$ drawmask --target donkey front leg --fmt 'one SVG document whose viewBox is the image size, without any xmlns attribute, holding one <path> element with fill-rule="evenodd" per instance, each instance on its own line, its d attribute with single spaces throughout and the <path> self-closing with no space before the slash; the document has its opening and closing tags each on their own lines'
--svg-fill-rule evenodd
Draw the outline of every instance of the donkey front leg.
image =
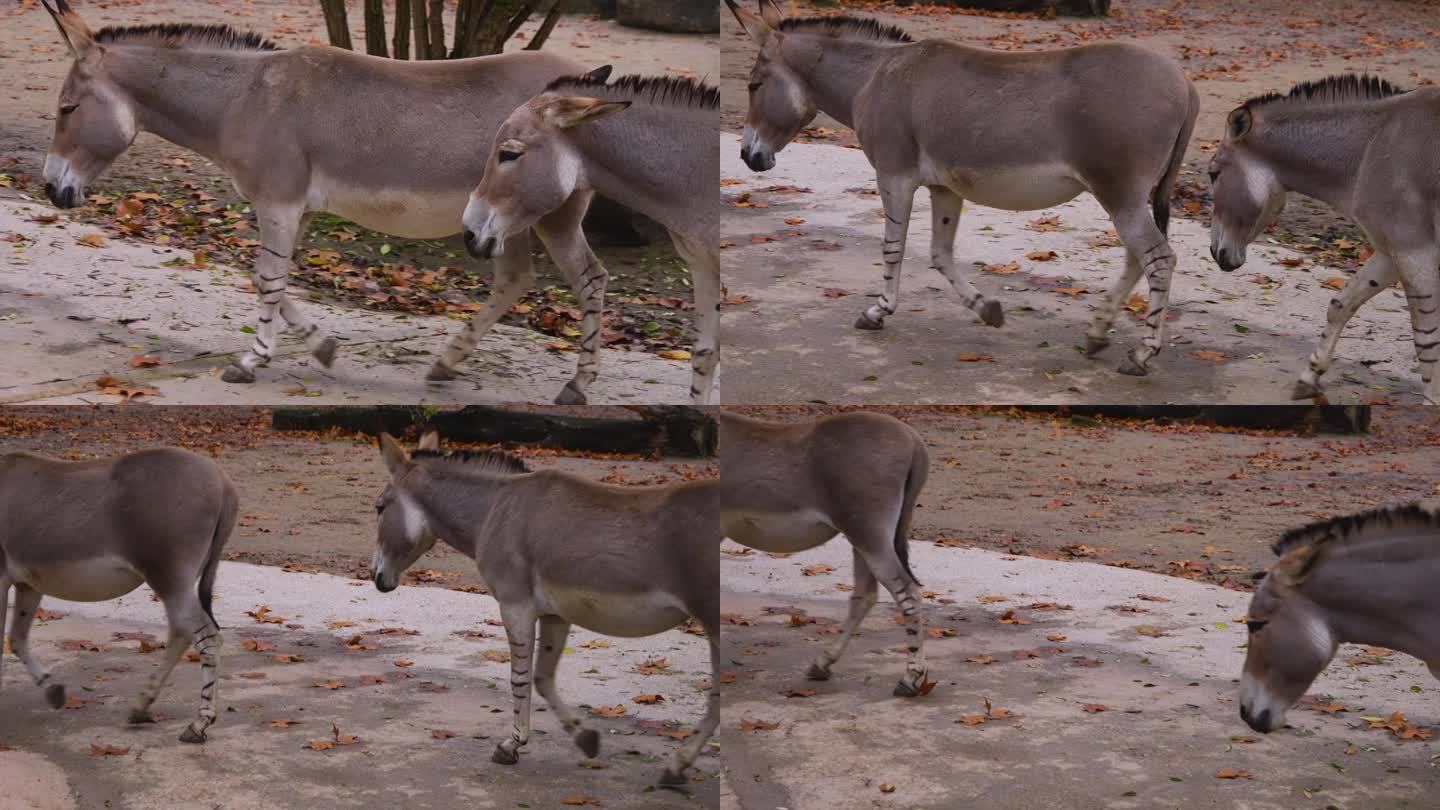
<svg viewBox="0 0 1440 810">
<path fill-rule="evenodd" d="M 1003 310 L 999 301 L 988 299 L 956 270 L 954 259 L 954 241 L 964 203 L 963 197 L 944 187 L 932 186 L 930 190 L 932 203 L 932 230 L 931 267 L 946 277 L 959 297 L 963 305 L 977 313 L 985 324 L 996 327 L 1003 327 L 1004 319 Z"/>
<path fill-rule="evenodd" d="M 721 711 L 719 685 L 720 679 L 720 636 L 718 627 L 706 626 L 706 630 L 710 645 L 712 675 L 708 692 L 706 713 L 695 733 L 672 755 L 670 764 L 661 776 L 660 783 L 664 785 L 685 785 L 685 772 L 693 763 L 713 735 L 720 722 Z"/>
<path fill-rule="evenodd" d="M 501 612 L 511 650 L 511 680 L 514 717 L 511 736 L 501 741 L 492 755 L 492 761 L 501 764 L 517 764 L 519 757 L 519 751 L 528 741 L 530 730 L 531 672 L 534 655 L 536 615 L 532 606 L 527 602 L 522 605 L 508 605 L 502 601 Z"/>
<path fill-rule="evenodd" d="M 840 634 L 833 644 L 820 653 L 807 670 L 807 677 L 813 680 L 829 680 L 831 667 L 839 659 L 877 601 L 877 583 L 873 574 L 858 550 L 852 548 L 854 587 L 849 602 L 849 612 Z"/>
<path fill-rule="evenodd" d="M 1360 272 L 1329 302 L 1326 325 L 1322 333 L 1320 343 L 1309 357 L 1307 369 L 1302 372 L 1292 391 L 1292 399 L 1308 399 L 1321 396 L 1320 377 L 1324 375 L 1330 366 L 1337 343 L 1347 323 L 1362 306 L 1397 280 L 1398 272 L 1394 263 L 1384 253 L 1376 252 L 1365 264 Z"/>
<path fill-rule="evenodd" d="M 6 632 L 9 609 L 9 598 L 12 582 L 8 577 L 0 575 L 0 687 L 3 687 L 3 668 L 4 656 L 3 652 L 6 638 Z"/>
<path fill-rule="evenodd" d="M 494 260 L 493 281 L 490 295 L 480 310 L 474 313 L 461 332 L 452 337 L 441 355 L 429 370 L 426 379 L 433 382 L 454 381 L 459 375 L 459 366 L 475 349 L 480 339 L 496 324 L 533 283 L 529 235 L 528 231 L 505 240 L 502 254 Z"/>
<path fill-rule="evenodd" d="M 1118 368 L 1119 373 L 1135 376 L 1147 376 L 1149 360 L 1162 350 L 1166 336 L 1166 318 L 1169 294 L 1176 257 L 1165 235 L 1156 224 L 1148 205 L 1141 204 L 1112 213 L 1112 220 L 1127 251 L 1127 278 L 1131 259 L 1137 263 L 1148 284 L 1149 292 L 1145 322 L 1149 332 Z"/>
<path fill-rule="evenodd" d="M 694 298 L 695 334 L 692 356 L 691 405 L 704 405 L 708 403 L 715 384 L 715 373 L 718 366 L 721 292 L 721 282 L 719 258 L 712 245 L 700 244 L 672 233 L 672 239 L 678 252 L 689 267 Z"/>
<path fill-rule="evenodd" d="M 1436 272 L 1440 264 L 1440 247 L 1430 246 L 1396 253 L 1395 258 L 1411 315 L 1413 336 L 1425 398 L 1428 404 L 1440 404 L 1440 377 L 1437 373 L 1437 365 L 1440 361 L 1440 321 L 1440 273 Z"/>
<path fill-rule="evenodd" d="M 588 386 L 597 378 L 604 301 L 608 272 L 590 248 L 580 225 L 593 194 L 577 192 L 562 206 L 536 224 L 535 229 L 551 258 L 577 294 L 582 308 L 581 335 L 576 374 L 556 398 L 556 404 L 586 404 Z"/>
<path fill-rule="evenodd" d="M 878 330 L 883 327 L 884 318 L 894 313 L 898 303 L 901 272 L 909 221 L 913 205 L 914 194 L 918 186 L 908 178 L 898 178 L 881 175 L 878 181 L 878 188 L 885 214 L 884 238 L 882 245 L 882 257 L 886 287 L 878 302 L 870 307 L 858 317 L 854 325 L 858 329 Z"/>
<path fill-rule="evenodd" d="M 261 307 L 252 348 L 223 372 L 222 379 L 230 383 L 254 383 L 255 369 L 269 364 L 278 343 L 276 320 L 286 302 L 285 290 L 293 251 L 304 212 L 300 205 L 257 206 L 256 211 L 261 239 L 261 245 L 252 272 L 252 279 L 260 299 Z"/>
<path fill-rule="evenodd" d="M 41 600 L 40 592 L 22 583 L 15 583 L 15 625 L 10 635 L 11 646 L 26 668 L 37 686 L 45 687 L 46 700 L 53 709 L 60 709 L 66 704 L 66 690 L 63 684 L 57 682 L 51 683 L 51 673 L 34 658 L 29 648 L 29 632 Z"/>
<path fill-rule="evenodd" d="M 559 696 L 555 676 L 568 636 L 570 624 L 559 617 L 542 615 L 539 620 L 539 637 L 534 676 L 535 687 L 560 719 L 564 731 L 569 734 L 588 759 L 598 756 L 600 745 L 599 733 L 594 730 L 584 728 L 581 716 Z"/>
</svg>

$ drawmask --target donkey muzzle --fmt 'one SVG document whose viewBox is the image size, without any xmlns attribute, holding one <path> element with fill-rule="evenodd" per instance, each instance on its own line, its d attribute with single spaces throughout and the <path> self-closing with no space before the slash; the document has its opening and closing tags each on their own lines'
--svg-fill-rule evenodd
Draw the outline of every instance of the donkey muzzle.
<svg viewBox="0 0 1440 810">
<path fill-rule="evenodd" d="M 741 159 L 752 171 L 761 172 L 766 171 L 774 167 L 776 161 L 774 154 L 764 150 L 752 149 L 742 144 L 741 151 Z"/>
<path fill-rule="evenodd" d="M 382 593 L 388 593 L 394 591 L 398 586 L 398 578 L 392 580 L 385 578 L 381 572 L 376 572 L 373 576 L 373 581 L 378 591 Z"/>
<path fill-rule="evenodd" d="M 1242 703 L 1239 710 L 1242 720 L 1255 731 L 1266 734 L 1270 733 L 1272 730 L 1269 723 L 1271 716 L 1271 711 L 1268 709 L 1261 710 L 1258 714 L 1251 714 L 1249 707 Z"/>
<path fill-rule="evenodd" d="M 1243 254 L 1237 259 L 1228 248 L 1217 248 L 1212 246 L 1211 251 L 1212 258 L 1216 261 L 1217 265 L 1225 272 L 1231 272 L 1243 265 L 1244 261 Z"/>
<path fill-rule="evenodd" d="M 481 240 L 473 230 L 466 228 L 464 232 L 464 240 L 467 250 L 472 256 L 482 259 L 491 259 L 497 255 L 498 240 L 492 236 Z"/>
<path fill-rule="evenodd" d="M 76 207 L 80 201 L 78 191 L 75 187 L 66 185 L 58 188 L 52 183 L 47 182 L 45 186 L 45 193 L 50 202 L 60 209 L 70 209 Z"/>
</svg>

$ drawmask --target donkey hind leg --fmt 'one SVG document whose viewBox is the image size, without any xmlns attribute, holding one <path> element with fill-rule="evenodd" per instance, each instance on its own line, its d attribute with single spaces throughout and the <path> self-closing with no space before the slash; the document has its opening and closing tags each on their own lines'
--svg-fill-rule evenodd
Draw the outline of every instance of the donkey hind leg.
<svg viewBox="0 0 1440 810">
<path fill-rule="evenodd" d="M 1141 277 L 1142 271 L 1139 261 L 1127 249 L 1125 269 L 1119 280 L 1108 290 L 1100 307 L 1095 314 L 1086 333 L 1085 356 L 1094 356 L 1110 346 L 1111 340 L 1109 334 L 1115 319 Z"/>
<path fill-rule="evenodd" d="M 558 717 L 565 732 L 569 734 L 588 759 L 598 756 L 600 744 L 599 733 L 592 729 L 585 729 L 580 715 L 560 697 L 555 679 L 557 668 L 569 634 L 570 624 L 559 617 L 551 616 L 540 616 L 538 646 L 535 658 L 534 683 L 537 690 Z"/>
<path fill-rule="evenodd" d="M 946 277 L 959 297 L 963 305 L 977 313 L 985 324 L 996 327 L 1003 327 L 1004 319 L 1003 310 L 999 301 L 987 298 L 956 270 L 954 258 L 954 244 L 956 232 L 963 209 L 964 198 L 947 188 L 932 185 L 930 189 L 932 204 L 932 230 L 931 267 Z"/>
<path fill-rule="evenodd" d="M 505 314 L 530 286 L 533 280 L 531 263 L 529 232 L 506 239 L 502 254 L 493 261 L 493 278 L 491 292 L 481 309 L 473 314 L 463 329 L 451 338 L 440 356 L 430 368 L 426 379 L 433 382 L 454 381 L 459 375 L 459 365 L 474 351 L 480 340 Z"/>
<path fill-rule="evenodd" d="M 907 648 L 909 656 L 905 673 L 893 691 L 894 696 L 913 697 L 922 695 L 927 673 L 923 649 L 923 640 L 925 633 L 925 619 L 922 610 L 919 589 L 894 551 L 891 535 L 875 535 L 882 541 L 871 544 L 856 544 L 856 553 L 864 556 L 865 561 L 873 575 L 889 592 L 901 611 L 908 639 Z"/>
<path fill-rule="evenodd" d="M 514 719 L 511 736 L 504 739 L 498 744 L 492 756 L 492 761 L 501 764 L 517 764 L 519 757 L 519 751 L 528 741 L 530 730 L 531 675 L 535 644 L 536 616 L 533 607 L 527 603 L 517 606 L 508 606 L 502 601 L 501 611 L 511 651 L 511 681 Z"/>
<path fill-rule="evenodd" d="M 9 598 L 12 582 L 6 577 L 0 574 L 0 687 L 3 687 L 4 642 L 6 638 L 6 632 L 9 609 Z"/>
<path fill-rule="evenodd" d="M 1310 399 L 1321 395 L 1320 379 L 1330 366 L 1337 343 L 1347 323 L 1364 304 L 1394 283 L 1399 276 L 1395 265 L 1385 254 L 1376 252 L 1365 264 L 1359 273 L 1329 302 L 1326 323 L 1319 344 L 1309 357 L 1307 368 L 1301 374 L 1292 391 L 1292 399 Z M 1437 338 L 1432 327 L 1429 339 Z"/>
<path fill-rule="evenodd" d="M 708 403 L 714 386 L 719 357 L 719 345 L 721 282 L 719 261 L 713 245 L 700 244 L 671 233 L 676 248 L 689 267 L 694 299 L 695 333 L 692 356 L 691 405 L 703 405 Z"/>
<path fill-rule="evenodd" d="M 875 577 L 859 550 L 853 549 L 854 587 L 849 600 L 849 612 L 840 635 L 832 645 L 824 649 L 810 665 L 806 676 L 813 680 L 828 680 L 831 675 L 831 667 L 839 659 L 877 601 L 877 585 Z"/>
<path fill-rule="evenodd" d="M 877 183 L 885 214 L 884 237 L 882 245 L 882 255 L 886 287 L 878 302 L 870 307 L 858 317 L 854 325 L 858 329 L 878 330 L 883 327 L 884 318 L 893 313 L 897 307 L 901 272 L 909 221 L 913 205 L 913 200 L 917 185 L 908 178 L 898 179 L 881 175 Z"/>
<path fill-rule="evenodd" d="M 717 627 L 706 627 L 710 645 L 712 675 L 708 692 L 706 713 L 695 733 L 678 749 L 672 754 L 670 763 L 662 774 L 660 783 L 664 785 L 685 785 L 685 772 L 693 763 L 708 742 L 719 725 L 721 712 L 719 687 L 720 677 L 720 637 Z"/>
<path fill-rule="evenodd" d="M 26 668 L 37 686 L 45 687 L 46 700 L 53 709 L 61 709 L 66 701 L 66 690 L 63 684 L 58 682 L 51 682 L 52 674 L 35 659 L 30 650 L 29 643 L 29 632 L 42 596 L 40 592 L 22 583 L 15 583 L 15 624 L 10 636 L 11 646 Z"/>
<path fill-rule="evenodd" d="M 339 345 L 333 336 L 328 335 L 306 316 L 302 310 L 287 296 L 281 300 L 280 313 L 294 335 L 304 341 L 307 348 L 323 367 L 330 368 Z M 299 244 L 313 216 L 313 211 L 303 214 L 296 231 L 295 244 Z"/>
<path fill-rule="evenodd" d="M 589 193 L 576 193 L 560 208 L 548 215 L 535 225 L 535 229 L 552 260 L 576 292 L 582 308 L 581 334 L 576 374 L 566 385 L 556 399 L 556 404 L 586 404 L 588 388 L 598 375 L 599 353 L 606 286 L 608 278 L 608 271 L 590 248 L 582 230 L 581 223 L 593 195 Z"/>
<path fill-rule="evenodd" d="M 1166 317 L 1170 289 L 1176 257 L 1165 235 L 1156 224 L 1148 204 L 1137 197 L 1138 204 L 1111 212 L 1112 220 L 1129 257 L 1133 257 L 1147 281 L 1149 290 L 1145 322 L 1149 332 L 1118 368 L 1119 373 L 1135 376 L 1147 376 L 1149 360 L 1163 349 L 1166 333 Z"/>
<path fill-rule="evenodd" d="M 1440 273 L 1435 272 L 1440 265 L 1440 247 L 1432 245 L 1420 249 L 1400 252 L 1394 256 L 1411 315 L 1413 336 L 1425 398 L 1428 404 L 1440 404 L 1440 346 L 1440 291 Z"/>
<path fill-rule="evenodd" d="M 286 302 L 286 284 L 294 248 L 304 211 L 300 205 L 257 206 L 256 210 L 261 240 L 261 245 L 251 273 L 261 304 L 255 337 L 251 349 L 223 372 L 222 379 L 230 383 L 251 383 L 255 381 L 255 369 L 270 362 L 278 342 L 277 318 Z"/>
</svg>

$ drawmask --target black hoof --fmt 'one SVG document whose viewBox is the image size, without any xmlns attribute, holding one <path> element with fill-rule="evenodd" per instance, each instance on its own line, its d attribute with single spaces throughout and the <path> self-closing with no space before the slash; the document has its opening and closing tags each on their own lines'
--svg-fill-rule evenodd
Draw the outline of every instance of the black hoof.
<svg viewBox="0 0 1440 810">
<path fill-rule="evenodd" d="M 909 685 L 904 682 L 900 682 L 895 687 L 892 693 L 894 696 L 901 697 L 910 698 L 919 696 L 919 692 Z"/>
<path fill-rule="evenodd" d="M 598 755 L 600 748 L 600 738 L 598 732 L 592 729 L 585 729 L 576 734 L 574 741 L 587 758 L 594 758 Z"/>
<path fill-rule="evenodd" d="M 883 328 L 883 320 L 872 320 L 866 313 L 862 313 L 854 323 L 854 328 L 865 330 L 879 330 Z"/>
<path fill-rule="evenodd" d="M 658 784 L 666 786 L 682 786 L 688 783 L 685 777 L 681 773 L 677 773 L 668 767 L 662 774 L 659 780 Z"/>
<path fill-rule="evenodd" d="M 150 724 L 157 722 L 150 710 L 132 709 L 128 717 L 128 723 L 132 725 Z"/>
<path fill-rule="evenodd" d="M 48 703 L 53 709 L 59 709 L 63 708 L 66 702 L 66 690 L 63 684 L 56 683 L 46 687 L 45 692 L 45 696 Z"/>
<path fill-rule="evenodd" d="M 440 382 L 453 380 L 458 378 L 458 372 L 439 363 L 435 363 L 430 369 L 426 376 L 427 381 Z"/>
<path fill-rule="evenodd" d="M 1098 338 L 1087 336 L 1085 348 L 1085 356 L 1092 357 L 1108 348 L 1111 344 L 1111 340 L 1107 337 Z"/>
<path fill-rule="evenodd" d="M 512 765 L 517 764 L 519 759 L 518 752 L 512 753 L 502 746 L 497 746 L 492 756 L 492 762 L 504 765 Z"/>
<path fill-rule="evenodd" d="M 1148 369 L 1144 366 L 1136 363 L 1133 357 L 1127 356 L 1121 363 L 1117 369 L 1119 373 L 1131 376 L 1143 377 L 1148 375 Z"/>
<path fill-rule="evenodd" d="M 324 339 L 318 348 L 314 350 L 313 355 L 318 362 L 320 362 L 323 367 L 328 368 L 332 366 L 338 347 L 338 343 L 333 336 Z"/>
<path fill-rule="evenodd" d="M 188 726 L 179 736 L 179 741 L 190 744 L 202 744 L 206 742 L 208 736 L 203 732 L 198 732 Z"/>
<path fill-rule="evenodd" d="M 222 380 L 228 383 L 245 384 L 254 383 L 256 378 L 253 372 L 247 370 L 240 366 L 235 364 L 230 364 L 224 371 L 221 376 Z"/>
<path fill-rule="evenodd" d="M 1313 399 L 1323 397 L 1320 389 L 1301 380 L 1296 382 L 1292 390 L 1291 395 L 1291 400 L 1300 400 Z"/>
<path fill-rule="evenodd" d="M 830 679 L 831 675 L 829 668 L 823 668 L 816 664 L 812 663 L 807 670 L 806 677 L 811 680 L 826 681 Z"/>
<path fill-rule="evenodd" d="M 572 384 L 568 384 L 556 398 L 555 403 L 559 405 L 582 405 L 587 404 L 587 396 L 574 388 Z"/>
<path fill-rule="evenodd" d="M 988 301 L 981 310 L 980 315 L 983 322 L 988 325 L 994 327 L 1002 327 L 1004 324 L 1004 315 L 1002 307 L 998 301 Z"/>
</svg>

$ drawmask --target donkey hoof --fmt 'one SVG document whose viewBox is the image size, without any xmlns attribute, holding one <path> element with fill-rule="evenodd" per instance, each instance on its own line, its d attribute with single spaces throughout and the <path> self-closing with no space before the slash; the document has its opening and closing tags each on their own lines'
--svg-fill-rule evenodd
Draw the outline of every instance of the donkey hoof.
<svg viewBox="0 0 1440 810">
<path fill-rule="evenodd" d="M 1300 380 L 1295 383 L 1291 393 L 1291 400 L 1298 400 L 1313 399 L 1324 397 L 1318 385 L 1313 385 L 1303 380 Z"/>
<path fill-rule="evenodd" d="M 682 773 L 678 773 L 667 767 L 662 774 L 659 780 L 658 784 L 666 786 L 677 786 L 686 785 L 688 782 Z"/>
<path fill-rule="evenodd" d="M 883 320 L 877 320 L 871 319 L 867 313 L 862 313 L 854 323 L 854 328 L 864 330 L 879 330 L 883 328 Z"/>
<path fill-rule="evenodd" d="M 315 358 L 323 367 L 328 368 L 332 366 L 338 347 L 338 342 L 332 335 L 324 339 L 320 345 L 312 353 Z"/>
<path fill-rule="evenodd" d="M 437 362 L 433 364 L 426 376 L 427 381 L 439 382 L 455 380 L 459 375 L 456 371 Z"/>
<path fill-rule="evenodd" d="M 128 723 L 132 725 L 150 724 L 156 722 L 154 715 L 147 709 L 132 709 L 128 717 Z"/>
<path fill-rule="evenodd" d="M 594 758 L 598 755 L 600 748 L 600 740 L 598 732 L 592 729 L 585 729 L 576 734 L 574 740 L 578 747 L 580 748 L 587 758 Z"/>
<path fill-rule="evenodd" d="M 1118 372 L 1125 375 L 1141 377 L 1149 375 L 1148 369 L 1144 366 L 1136 362 L 1130 355 L 1123 359 L 1118 368 Z"/>
<path fill-rule="evenodd" d="M 895 687 L 892 693 L 894 696 L 908 698 L 918 697 L 920 694 L 917 689 L 901 680 Z"/>
<path fill-rule="evenodd" d="M 59 709 L 63 708 L 66 702 L 66 690 L 64 685 L 59 683 L 47 686 L 45 690 L 45 696 L 48 703 L 53 709 Z"/>
<path fill-rule="evenodd" d="M 1085 355 L 1089 357 L 1093 356 L 1107 349 L 1111 344 L 1111 340 L 1107 337 L 1100 337 L 1086 336 Z"/>
<path fill-rule="evenodd" d="M 584 405 L 588 402 L 586 395 L 574 388 L 572 384 L 568 384 L 556 398 L 554 402 L 558 405 Z"/>
<path fill-rule="evenodd" d="M 190 744 L 202 744 L 206 742 L 208 736 L 202 731 L 196 731 L 193 727 L 188 727 L 179 735 L 179 741 Z"/>
<path fill-rule="evenodd" d="M 504 765 L 513 765 L 518 763 L 519 758 L 518 751 L 512 752 L 506 749 L 503 745 L 498 745 L 492 755 L 492 762 Z"/>
<path fill-rule="evenodd" d="M 254 373 L 236 364 L 230 364 L 224 371 L 221 376 L 223 381 L 229 383 L 238 383 L 245 384 L 254 383 L 256 379 Z"/>
<path fill-rule="evenodd" d="M 994 327 L 1002 327 L 1004 324 L 1004 314 L 1001 304 L 997 301 L 990 301 L 985 304 L 980 313 L 980 317 L 985 324 Z"/>
<path fill-rule="evenodd" d="M 818 664 L 812 663 L 807 670 L 806 675 L 810 680 L 825 681 L 829 680 L 831 676 L 829 668 L 822 667 Z"/>
</svg>

